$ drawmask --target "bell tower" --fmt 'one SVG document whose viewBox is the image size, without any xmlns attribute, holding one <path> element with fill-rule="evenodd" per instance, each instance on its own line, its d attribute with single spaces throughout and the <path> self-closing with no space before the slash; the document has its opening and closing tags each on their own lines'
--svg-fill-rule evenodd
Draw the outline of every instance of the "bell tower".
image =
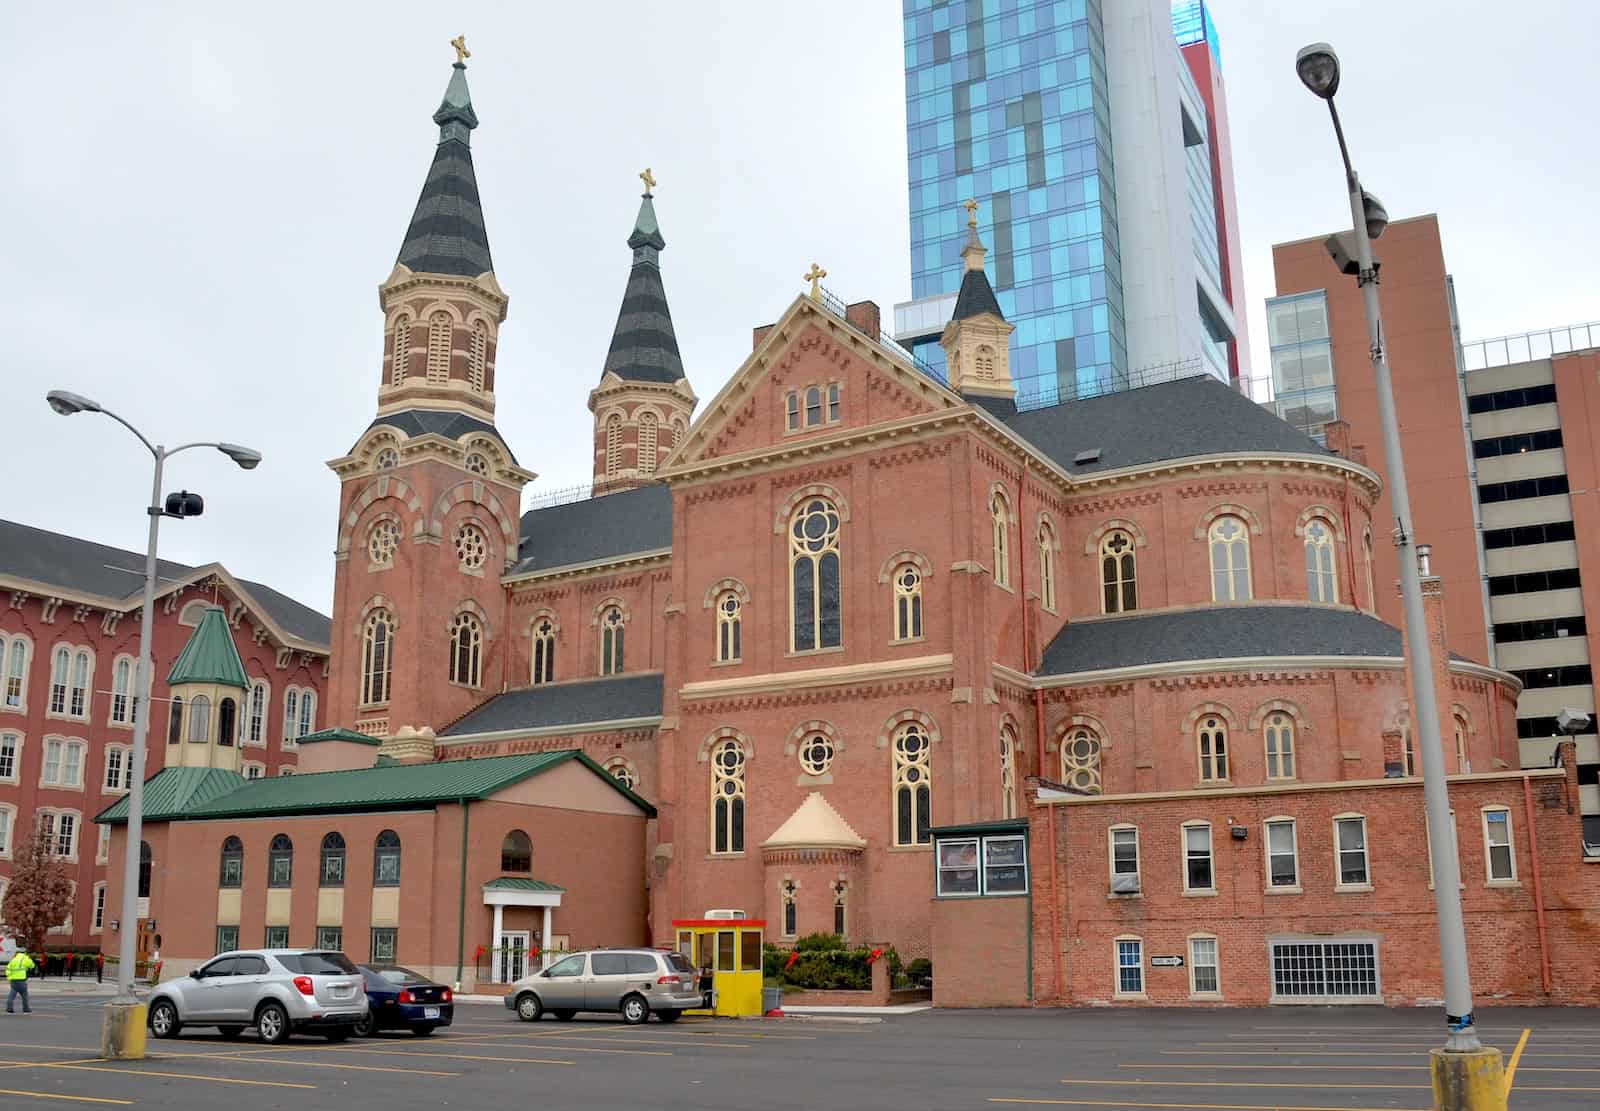
<svg viewBox="0 0 1600 1111">
<path fill-rule="evenodd" d="M 520 489 L 536 476 L 522 467 L 494 425 L 500 330 L 509 300 L 495 276 L 469 141 L 479 122 L 467 85 L 464 41 L 457 39 L 457 59 L 433 121 L 438 127 L 437 145 L 396 261 L 377 293 L 385 324 L 376 414 L 347 455 L 328 463 L 341 480 L 328 704 L 330 722 L 379 738 L 426 736 L 497 690 L 510 631 L 500 578 L 518 559 Z"/>
<path fill-rule="evenodd" d="M 965 270 L 952 317 L 939 340 L 946 354 L 950 388 L 968 398 L 1015 405 L 1015 387 L 1009 371 L 1009 336 L 1016 329 L 1006 321 L 985 271 L 986 249 L 977 235 L 977 202 L 967 201 L 969 238 L 961 253 Z"/>
<path fill-rule="evenodd" d="M 599 385 L 590 393 L 588 405 L 595 418 L 594 491 L 596 495 L 628 489 L 650 482 L 664 460 L 685 436 L 697 400 L 685 376 L 661 275 L 659 254 L 665 247 L 653 206 L 654 176 L 648 168 L 639 175 L 645 187 L 635 224 L 627 242 L 632 252 L 632 265 Z"/>
<path fill-rule="evenodd" d="M 240 773 L 239 726 L 249 682 L 223 608 L 213 605 L 206 608 L 197 627 L 170 670 L 168 678 L 171 694 L 165 767 L 210 767 Z"/>
</svg>

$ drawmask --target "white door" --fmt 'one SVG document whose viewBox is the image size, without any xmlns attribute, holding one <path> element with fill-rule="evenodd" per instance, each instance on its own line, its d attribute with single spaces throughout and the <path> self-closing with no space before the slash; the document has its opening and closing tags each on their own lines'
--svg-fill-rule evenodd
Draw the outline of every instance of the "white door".
<svg viewBox="0 0 1600 1111">
<path fill-rule="evenodd" d="M 528 954 L 531 934 L 527 931 L 507 931 L 502 936 L 502 947 L 498 955 L 498 982 L 509 983 L 519 980 L 528 975 Z"/>
</svg>

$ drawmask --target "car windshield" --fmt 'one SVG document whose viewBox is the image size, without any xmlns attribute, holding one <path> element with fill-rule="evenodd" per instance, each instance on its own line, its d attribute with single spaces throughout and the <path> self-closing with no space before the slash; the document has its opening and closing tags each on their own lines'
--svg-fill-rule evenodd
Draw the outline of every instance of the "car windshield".
<svg viewBox="0 0 1600 1111">
<path fill-rule="evenodd" d="M 310 975 L 335 975 L 354 974 L 358 971 L 343 953 L 318 951 L 298 954 L 277 954 L 277 960 L 287 969 L 292 972 Z"/>
<path fill-rule="evenodd" d="M 368 966 L 367 971 L 379 978 L 397 984 L 420 983 L 427 983 L 431 982 L 428 978 L 408 969 L 401 967 L 374 967 Z"/>
</svg>

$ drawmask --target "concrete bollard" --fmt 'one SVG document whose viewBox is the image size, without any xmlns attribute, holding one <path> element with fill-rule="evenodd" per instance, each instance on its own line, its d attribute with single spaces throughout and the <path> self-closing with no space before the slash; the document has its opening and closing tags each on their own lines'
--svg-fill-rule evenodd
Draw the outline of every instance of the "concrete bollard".
<svg viewBox="0 0 1600 1111">
<path fill-rule="evenodd" d="M 105 1004 L 100 1055 L 104 1059 L 143 1059 L 146 1055 L 146 1021 L 147 1009 L 145 1003 L 115 1001 Z"/>
<path fill-rule="evenodd" d="M 1474 1052 L 1458 1053 L 1435 1048 L 1431 1053 L 1431 1069 L 1435 1111 L 1507 1111 L 1507 1096 L 1501 1051 L 1497 1049 L 1485 1048 Z"/>
</svg>

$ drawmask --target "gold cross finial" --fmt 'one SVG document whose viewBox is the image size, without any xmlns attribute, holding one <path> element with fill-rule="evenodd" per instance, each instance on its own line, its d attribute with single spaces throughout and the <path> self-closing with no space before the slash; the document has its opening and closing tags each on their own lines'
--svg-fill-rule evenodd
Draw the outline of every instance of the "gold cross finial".
<svg viewBox="0 0 1600 1111">
<path fill-rule="evenodd" d="M 820 289 L 819 285 L 820 279 L 827 276 L 828 272 L 820 267 L 817 263 L 813 262 L 808 272 L 801 277 L 811 283 L 810 295 L 813 300 L 820 300 Z"/>
<path fill-rule="evenodd" d="M 647 168 L 638 175 L 644 184 L 646 196 L 651 194 L 657 182 L 648 166 Z"/>
<path fill-rule="evenodd" d="M 464 33 L 451 40 L 450 44 L 456 52 L 458 65 L 464 65 L 465 59 L 471 57 L 471 51 L 466 47 Z"/>
<path fill-rule="evenodd" d="M 969 217 L 968 223 L 969 227 L 976 227 L 977 223 L 977 218 L 976 214 L 979 206 L 975 199 L 970 199 L 964 203 L 964 207 L 968 210 Z"/>
</svg>

